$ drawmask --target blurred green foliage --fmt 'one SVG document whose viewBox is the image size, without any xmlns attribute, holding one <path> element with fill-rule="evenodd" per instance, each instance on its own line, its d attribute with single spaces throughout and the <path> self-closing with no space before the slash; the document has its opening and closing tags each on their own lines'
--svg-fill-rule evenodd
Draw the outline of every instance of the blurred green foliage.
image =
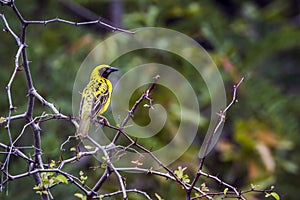
<svg viewBox="0 0 300 200">
<path fill-rule="evenodd" d="M 285 199 L 298 199 L 297 190 L 300 186 L 299 172 L 300 156 L 299 148 L 300 90 L 300 35 L 299 2 L 295 0 L 236 1 L 232 0 L 220 1 L 215 0 L 191 1 L 159 1 L 155 0 L 149 1 L 121 1 L 123 7 L 122 24 L 127 30 L 148 26 L 166 27 L 184 33 L 198 41 L 210 54 L 218 66 L 227 87 L 229 101 L 232 93 L 232 86 L 243 75 L 247 76 L 246 81 L 239 90 L 239 102 L 229 111 L 222 136 L 215 149 L 206 160 L 205 170 L 242 189 L 249 189 L 251 183 L 259 185 L 263 188 L 275 185 L 276 191 Z M 95 26 L 83 26 L 77 27 L 60 23 L 46 25 L 30 26 L 27 33 L 28 55 L 35 87 L 45 98 L 56 105 L 63 113 L 72 115 L 72 89 L 77 70 L 85 57 L 93 48 L 106 37 L 107 31 Z M 146 51 L 124 56 L 115 61 L 115 66 L 121 66 L 123 72 L 140 63 L 143 56 L 151 60 L 173 66 L 188 78 L 197 92 L 201 108 L 204 112 L 204 118 L 199 130 L 199 134 L 191 148 L 173 165 L 174 169 L 180 166 L 188 167 L 185 172 L 191 177 L 195 172 L 198 162 L 195 156 L 198 152 L 208 124 L 210 100 L 206 87 L 202 80 L 195 80 L 193 70 L 184 60 L 162 53 L 150 53 Z M 80 17 L 61 2 L 32 0 L 25 3 L 20 1 L 16 2 L 25 18 L 32 20 L 42 20 L 58 17 L 75 21 L 87 21 L 87 19 Z M 14 68 L 14 57 L 18 47 L 12 37 L 5 32 L 0 32 L 0 96 L 0 116 L 8 116 L 8 102 L 5 88 Z M 75 131 L 74 127 L 64 121 L 52 121 L 42 124 L 42 135 L 44 162 L 59 161 L 60 155 L 59 146 L 69 135 L 73 135 Z M 130 187 L 148 191 L 154 199 L 155 192 L 165 199 L 184 199 L 183 190 L 165 179 L 143 175 L 137 180 L 134 175 L 127 177 L 127 182 Z M 172 110 L 176 101 L 170 102 L 172 94 L 159 87 L 152 96 L 170 109 L 169 116 L 172 120 L 166 124 L 163 131 L 169 133 L 167 138 L 165 134 L 141 142 L 149 148 L 162 145 L 170 140 L 172 130 L 176 129 L 178 116 Z M 8 183 L 8 195 L 1 193 L 1 199 L 37 199 L 38 195 L 32 197 L 34 184 L 32 177 Z M 17 108 L 14 114 L 23 113 L 27 107 L 25 73 L 19 72 L 12 86 L 13 103 Z M 110 1 L 97 1 L 77 0 L 76 2 L 107 19 L 114 18 L 110 14 Z M 87 168 L 99 164 L 90 160 L 68 167 L 67 171 L 79 173 L 82 167 L 89 178 L 87 184 L 95 182 L 101 173 L 100 169 L 95 171 Z M 71 184 L 57 186 L 53 192 L 56 199 L 74 199 L 73 194 L 78 192 Z M 11 27 L 17 34 L 20 30 L 20 25 L 16 17 L 8 7 L 2 7 L 0 12 L 5 14 Z M 14 174 L 24 166 L 24 161 L 13 160 L 9 170 Z M 21 121 L 12 124 L 13 136 L 17 136 L 25 123 Z M 138 124 L 149 123 L 141 108 L 136 116 Z M 218 184 L 203 179 L 210 191 L 218 190 Z M 46 109 L 37 102 L 34 115 L 40 115 Z M 26 141 L 26 135 L 32 134 L 29 128 L 25 133 L 22 145 L 31 145 L 30 136 Z M 1 126 L 0 131 L 1 142 L 7 141 L 6 130 Z M 109 192 L 117 182 L 113 177 L 105 188 Z M 139 90 L 132 98 L 131 106 L 143 90 Z M 66 157 L 73 153 L 68 151 L 61 156 Z M 132 195 L 132 199 L 139 199 L 136 195 Z M 32 155 L 32 150 L 25 153 Z M 4 28 L 1 20 L 0 27 Z M 1 160 L 5 159 L 1 154 Z"/>
</svg>

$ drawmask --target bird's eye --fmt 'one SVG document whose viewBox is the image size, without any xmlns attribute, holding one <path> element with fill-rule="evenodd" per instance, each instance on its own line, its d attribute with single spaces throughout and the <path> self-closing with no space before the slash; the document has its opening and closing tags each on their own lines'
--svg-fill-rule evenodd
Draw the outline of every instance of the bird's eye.
<svg viewBox="0 0 300 200">
<path fill-rule="evenodd" d="M 106 70 L 106 68 L 102 68 L 99 70 L 99 74 L 101 77 Z"/>
</svg>

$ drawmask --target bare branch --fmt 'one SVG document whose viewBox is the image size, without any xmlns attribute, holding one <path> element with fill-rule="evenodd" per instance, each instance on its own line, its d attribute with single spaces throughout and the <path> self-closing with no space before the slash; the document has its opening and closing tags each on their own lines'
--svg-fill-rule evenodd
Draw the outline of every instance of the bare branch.
<svg viewBox="0 0 300 200">
<path fill-rule="evenodd" d="M 127 189 L 126 192 L 129 193 L 135 193 L 143 195 L 146 199 L 151 200 L 153 199 L 145 192 L 140 190 L 134 189 Z M 115 196 L 122 193 L 122 191 L 116 191 L 116 192 L 104 194 L 102 195 L 98 195 L 101 196 L 103 198 L 105 198 Z"/>
<path fill-rule="evenodd" d="M 15 40 L 16 41 L 18 46 L 21 46 L 20 38 L 13 32 L 8 23 L 4 15 L 5 14 L 1 14 L 0 12 L 0 16 L 2 19 L 6 28 L 4 29 L 10 33 L 10 35 L 12 35 Z"/>
<path fill-rule="evenodd" d="M 232 100 L 224 110 L 217 114 L 220 116 L 219 121 L 213 132 L 208 140 L 207 144 L 205 147 L 203 156 L 200 161 L 199 168 L 198 168 L 196 176 L 194 178 L 190 187 L 187 191 L 187 196 L 190 197 L 191 192 L 193 189 L 193 188 L 200 177 L 202 173 L 201 169 L 202 170 L 205 159 L 205 155 L 206 155 L 212 139 L 219 129 L 221 125 L 221 124 L 225 122 L 225 117 L 226 113 L 237 101 L 237 90 L 242 83 L 245 79 L 245 77 L 242 77 L 238 84 L 233 86 L 233 95 Z M 242 196 L 241 198 L 243 199 Z M 239 194 L 238 192 L 237 194 Z"/>
<path fill-rule="evenodd" d="M 155 87 L 159 78 L 160 78 L 159 75 L 158 75 L 153 78 L 153 81 L 149 88 L 147 89 L 135 103 L 132 107 L 128 114 L 125 118 L 121 124 L 121 128 L 123 129 L 130 119 L 131 118 L 133 117 L 135 111 L 141 102 L 146 99 L 150 100 L 150 105 L 152 105 L 152 101 L 150 97 L 149 96 L 151 92 Z M 115 144 L 119 137 L 121 133 L 122 132 L 118 131 L 114 138 L 112 142 L 112 144 Z"/>
<path fill-rule="evenodd" d="M 76 26 L 91 25 L 101 25 L 104 27 L 108 28 L 114 32 L 122 32 L 132 34 L 136 33 L 135 32 L 124 29 L 118 28 L 108 24 L 104 22 L 99 19 L 94 20 L 90 21 L 82 22 L 76 22 L 63 19 L 57 17 L 52 19 L 41 21 L 25 21 L 26 24 L 30 25 L 39 24 L 43 25 L 47 25 L 51 23 L 58 23 L 58 22 L 67 24 Z"/>
<path fill-rule="evenodd" d="M 91 142 L 97 147 L 104 153 L 104 156 L 106 160 L 107 165 L 116 175 L 119 181 L 124 200 L 127 199 L 127 195 L 124 180 L 123 182 L 123 178 L 120 174 L 115 168 L 110 159 L 110 157 L 107 152 L 106 149 L 101 146 L 95 141 L 91 138 L 92 137 L 87 136 L 87 139 Z M 92 191 L 93 192 L 99 191 L 98 190 L 99 186 L 97 185 L 102 183 L 97 182 L 99 183 L 95 185 Z M 88 196 L 89 199 L 92 194 L 91 192 Z"/>
</svg>

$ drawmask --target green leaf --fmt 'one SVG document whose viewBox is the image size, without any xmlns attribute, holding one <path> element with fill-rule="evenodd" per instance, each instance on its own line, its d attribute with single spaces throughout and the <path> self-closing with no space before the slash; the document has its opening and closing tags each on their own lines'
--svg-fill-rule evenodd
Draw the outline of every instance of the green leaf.
<svg viewBox="0 0 300 200">
<path fill-rule="evenodd" d="M 4 122 L 6 119 L 5 117 L 0 117 L 0 123 Z"/>
<path fill-rule="evenodd" d="M 84 196 L 80 193 L 75 193 L 74 196 L 80 198 L 82 198 Z"/>
<path fill-rule="evenodd" d="M 82 184 L 86 183 L 85 182 L 88 178 L 88 176 L 84 176 L 84 172 L 82 171 L 79 172 L 80 178 L 79 176 L 80 179 Z"/>
<path fill-rule="evenodd" d="M 67 184 L 68 184 L 68 179 L 63 175 L 61 174 L 55 177 L 55 179 L 56 182 L 61 182 Z"/>
<path fill-rule="evenodd" d="M 209 192 L 209 190 L 205 183 L 202 183 L 200 187 L 201 191 L 205 192 Z"/>
<path fill-rule="evenodd" d="M 80 193 L 75 193 L 74 196 L 80 198 L 82 200 L 86 200 L 86 196 Z"/>
<path fill-rule="evenodd" d="M 164 200 L 161 196 L 156 193 L 155 192 L 155 197 L 159 200 Z"/>
<path fill-rule="evenodd" d="M 105 195 L 99 195 L 99 199 L 102 200 L 104 196 Z"/>
<path fill-rule="evenodd" d="M 55 166 L 56 168 L 56 162 L 53 160 L 51 160 L 51 162 L 49 166 L 52 170 Z"/>
<path fill-rule="evenodd" d="M 270 197 L 271 196 L 276 200 L 280 200 L 280 196 L 275 192 L 270 192 L 272 193 L 268 193 L 264 196 L 266 197 Z"/>
<path fill-rule="evenodd" d="M 183 181 L 183 182 L 188 183 L 190 182 L 190 180 L 187 174 L 184 174 L 184 172 L 187 168 L 186 167 L 182 168 L 180 165 L 177 170 L 174 171 L 174 173 L 177 177 Z"/>
<path fill-rule="evenodd" d="M 200 197 L 200 193 L 195 192 L 195 197 Z"/>
<path fill-rule="evenodd" d="M 32 188 L 35 190 L 40 190 L 42 187 L 40 184 L 38 185 L 36 185 Z"/>
<path fill-rule="evenodd" d="M 94 149 L 93 148 L 93 147 L 89 145 L 85 145 L 84 147 L 88 150 Z"/>
<path fill-rule="evenodd" d="M 226 194 L 227 196 L 227 193 L 229 189 L 227 188 L 225 188 L 223 192 L 225 196 Z"/>
<path fill-rule="evenodd" d="M 49 194 L 48 191 L 44 190 L 43 189 L 42 194 L 44 194 L 48 195 Z"/>
<path fill-rule="evenodd" d="M 184 168 L 183 169 L 180 165 L 177 170 L 174 171 L 174 174 L 180 179 L 184 178 L 183 177 L 183 174 L 186 169 L 186 167 Z"/>
<path fill-rule="evenodd" d="M 70 151 L 76 151 L 76 149 L 77 148 L 74 147 L 70 148 Z"/>
<path fill-rule="evenodd" d="M 143 107 L 148 108 L 151 106 L 147 104 L 144 104 Z"/>
</svg>

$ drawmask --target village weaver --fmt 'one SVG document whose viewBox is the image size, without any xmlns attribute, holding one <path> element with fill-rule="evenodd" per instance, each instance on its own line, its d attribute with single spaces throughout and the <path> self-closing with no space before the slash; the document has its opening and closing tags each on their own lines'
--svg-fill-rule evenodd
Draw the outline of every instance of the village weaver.
<svg viewBox="0 0 300 200">
<path fill-rule="evenodd" d="M 110 103 L 112 91 L 112 83 L 108 80 L 108 76 L 113 72 L 119 69 L 112 67 L 108 65 L 99 65 L 92 71 L 89 82 L 82 92 L 82 97 L 80 105 L 79 116 L 80 120 L 78 130 L 77 128 L 76 136 L 87 137 L 89 130 L 90 122 L 95 119 L 106 111 Z"/>
</svg>

